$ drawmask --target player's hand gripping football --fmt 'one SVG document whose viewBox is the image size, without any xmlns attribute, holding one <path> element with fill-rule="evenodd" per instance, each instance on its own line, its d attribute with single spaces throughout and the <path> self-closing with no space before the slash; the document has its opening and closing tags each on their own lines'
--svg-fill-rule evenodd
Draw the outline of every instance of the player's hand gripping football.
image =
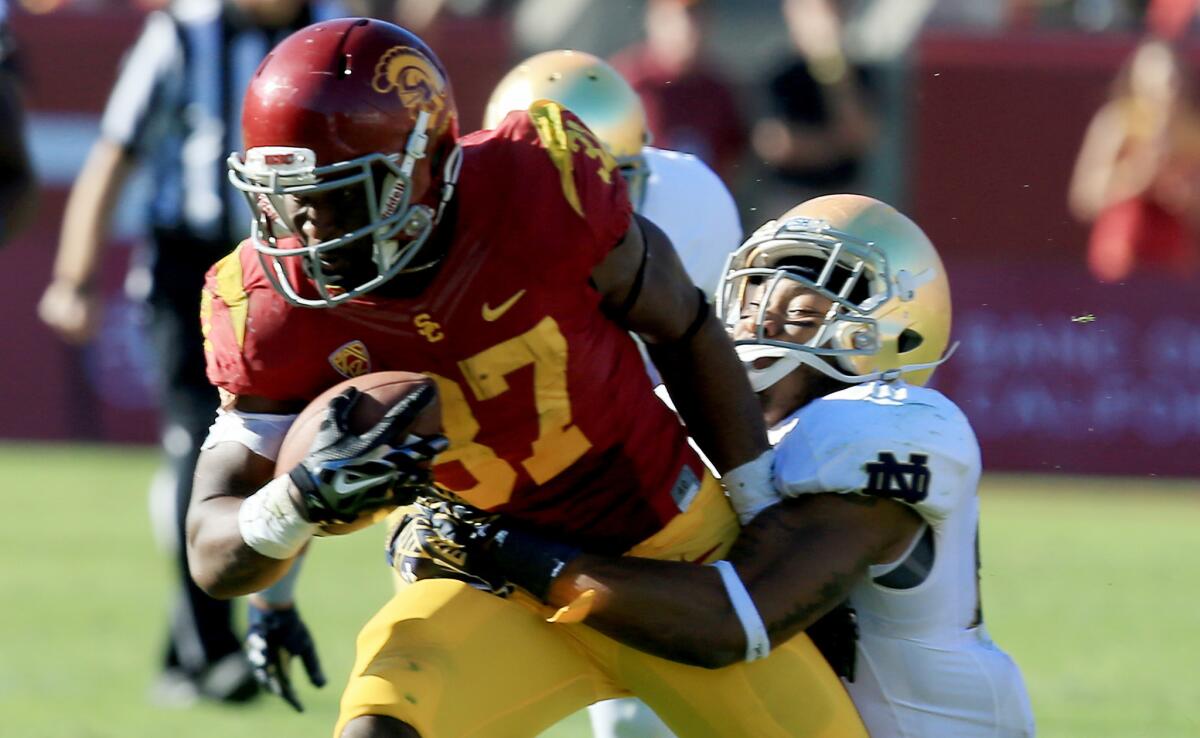
<svg viewBox="0 0 1200 738">
<path fill-rule="evenodd" d="M 449 447 L 447 439 L 440 435 L 421 437 L 405 434 L 421 411 L 435 399 L 436 391 L 432 385 L 425 385 L 400 400 L 372 427 L 360 435 L 349 430 L 349 418 L 362 393 L 352 387 L 331 399 L 308 454 L 288 475 L 301 495 L 307 519 L 315 523 L 352 521 L 362 514 L 382 507 L 408 504 L 433 483 L 429 466 L 435 456 Z"/>
<path fill-rule="evenodd" d="M 311 684 L 322 688 L 326 682 L 310 633 L 294 607 L 276 610 L 264 609 L 250 603 L 248 607 L 248 631 L 244 646 L 256 680 L 262 688 L 282 698 L 298 712 L 303 712 L 303 708 L 294 691 L 289 674 L 289 662 L 293 656 L 300 657 Z"/>
<path fill-rule="evenodd" d="M 465 582 L 478 589 L 504 597 L 511 593 L 512 587 L 484 555 L 471 556 L 489 526 L 497 517 L 467 505 L 427 496 L 418 498 L 389 537 L 388 560 L 405 582 L 412 583 L 421 579 L 448 578 Z"/>
</svg>

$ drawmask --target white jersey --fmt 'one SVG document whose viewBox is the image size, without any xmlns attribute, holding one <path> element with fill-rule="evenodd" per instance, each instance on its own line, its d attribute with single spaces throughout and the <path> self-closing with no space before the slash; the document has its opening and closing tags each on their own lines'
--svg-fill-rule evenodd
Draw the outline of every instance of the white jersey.
<svg viewBox="0 0 1200 738">
<path fill-rule="evenodd" d="M 771 441 L 776 445 L 775 484 L 784 497 L 826 492 L 883 496 L 911 506 L 925 522 L 907 552 L 892 564 L 872 567 L 868 578 L 852 590 L 849 600 L 857 615 L 860 630 L 855 681 L 846 685 L 872 738 L 1014 738 L 1034 735 L 1032 712 L 1021 674 L 1013 661 L 990 640 L 982 623 L 977 576 L 978 484 L 982 467 L 977 440 L 965 416 L 950 400 L 935 390 L 898 383 L 870 382 L 813 400 L 770 431 Z"/>
<path fill-rule="evenodd" d="M 711 297 L 717 289 L 728 255 L 739 246 L 743 235 L 736 205 L 730 193 L 718 176 L 701 160 L 691 155 L 647 146 L 642 149 L 649 175 L 646 184 L 646 191 L 639 213 L 659 226 L 671 240 L 693 282 Z"/>
</svg>

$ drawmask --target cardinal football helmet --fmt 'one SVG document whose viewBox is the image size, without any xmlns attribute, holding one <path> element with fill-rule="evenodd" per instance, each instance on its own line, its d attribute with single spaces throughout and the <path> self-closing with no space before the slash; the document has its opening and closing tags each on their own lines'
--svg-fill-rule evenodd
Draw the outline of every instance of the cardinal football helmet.
<svg viewBox="0 0 1200 738">
<path fill-rule="evenodd" d="M 610 65 L 594 55 L 574 50 L 556 50 L 538 54 L 520 63 L 501 80 L 488 100 L 483 123 L 484 129 L 495 128 L 510 111 L 526 109 L 539 98 L 553 100 L 576 114 L 616 158 L 621 172 L 629 184 L 630 196 L 635 208 L 641 207 L 648 172 L 641 148 L 650 141 L 644 108 L 638 95 L 629 83 Z"/>
<path fill-rule="evenodd" d="M 740 322 L 753 318 L 754 338 L 734 341 L 738 353 L 747 366 L 755 392 L 767 388 L 803 364 L 847 384 L 902 377 L 911 384 L 925 384 L 936 367 L 947 359 L 952 307 L 945 269 L 931 241 L 913 221 L 883 202 L 868 197 L 842 194 L 815 198 L 793 208 L 778 219 L 765 224 L 729 257 L 716 308 L 731 331 Z M 788 282 L 795 282 L 833 302 L 813 337 L 802 345 L 769 337 L 763 323 L 772 292 Z M 762 285 L 757 308 L 742 309 L 750 285 Z M 765 368 L 754 368 L 754 362 L 764 357 L 776 360 Z"/>
<path fill-rule="evenodd" d="M 434 264 L 417 258 L 453 194 L 461 163 L 456 109 L 444 68 L 432 51 L 418 37 L 390 23 L 362 18 L 344 18 L 312 25 L 285 38 L 262 62 L 246 91 L 242 119 L 244 152 L 229 156 L 230 181 L 246 195 L 254 215 L 252 242 L 274 287 L 292 303 L 313 307 L 329 307 L 364 294 L 400 273 Z M 332 191 L 364 197 L 369 222 L 335 238 L 307 244 L 289 214 L 289 200 Z M 338 284 L 322 270 L 322 261 L 335 257 L 337 250 L 369 243 L 373 266 L 357 284 Z"/>
</svg>

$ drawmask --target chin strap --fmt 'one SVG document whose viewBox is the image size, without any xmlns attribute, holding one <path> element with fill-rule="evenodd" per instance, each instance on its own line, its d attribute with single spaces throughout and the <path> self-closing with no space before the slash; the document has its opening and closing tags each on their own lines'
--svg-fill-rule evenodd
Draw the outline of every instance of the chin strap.
<svg viewBox="0 0 1200 738">
<path fill-rule="evenodd" d="M 917 364 L 910 364 L 900 367 L 862 375 L 853 375 L 842 372 L 818 356 L 800 350 L 762 344 L 742 344 L 734 348 L 746 368 L 752 389 L 756 393 L 766 390 L 802 365 L 807 365 L 836 380 L 850 384 L 858 384 L 877 380 L 890 381 L 897 379 L 904 373 L 936 368 L 947 361 L 957 350 L 961 343 L 955 341 L 938 360 Z M 764 358 L 775 358 L 775 362 L 762 369 L 754 369 L 753 362 Z"/>
<path fill-rule="evenodd" d="M 463 158 L 461 146 L 456 143 L 447 157 L 443 169 L 443 180 L 441 198 L 435 214 L 434 223 L 439 222 L 446 208 L 454 195 L 461 170 Z"/>
<path fill-rule="evenodd" d="M 436 210 L 420 205 L 413 207 L 423 209 L 425 213 L 424 217 L 430 220 L 430 227 L 436 226 L 441 220 L 447 207 L 452 200 L 456 190 L 457 181 L 460 175 L 463 159 L 461 146 L 456 144 L 447 156 L 443 167 L 441 193 Z M 396 273 L 400 274 L 408 274 L 426 270 L 440 263 L 440 256 L 427 262 L 413 266 L 405 266 Z M 393 259 L 398 249 L 398 241 L 392 240 L 381 243 L 385 249 L 390 249 Z M 385 186 L 385 192 L 389 188 Z"/>
<path fill-rule="evenodd" d="M 425 157 L 425 152 L 428 142 L 427 128 L 431 115 L 425 110 L 420 110 L 414 127 L 407 142 L 404 158 L 400 166 L 400 170 L 406 177 L 411 178 L 417 161 Z"/>
<path fill-rule="evenodd" d="M 764 391 L 804 364 L 801 352 L 780 347 L 761 345 L 738 345 L 735 350 L 745 366 L 752 389 L 755 393 Z M 765 358 L 776 359 L 772 364 L 762 369 L 754 368 L 754 361 Z"/>
</svg>

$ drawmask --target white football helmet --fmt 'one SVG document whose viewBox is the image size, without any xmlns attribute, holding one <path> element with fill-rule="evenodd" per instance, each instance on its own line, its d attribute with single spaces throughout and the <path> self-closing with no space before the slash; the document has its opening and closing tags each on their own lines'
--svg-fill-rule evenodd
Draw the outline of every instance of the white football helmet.
<svg viewBox="0 0 1200 738">
<path fill-rule="evenodd" d="M 760 228 L 728 258 L 716 309 L 730 331 L 741 321 L 753 318 L 755 337 L 734 342 L 739 356 L 746 363 L 754 391 L 766 389 L 803 364 L 846 384 L 901 378 L 913 384 L 925 384 L 936 367 L 948 358 L 951 306 L 948 281 L 941 260 L 929 239 L 914 222 L 887 204 L 866 196 L 839 194 L 810 199 Z M 768 337 L 763 324 L 771 293 L 787 282 L 795 282 L 833 302 L 812 338 L 802 344 Z M 758 296 L 759 308 L 743 311 L 743 303 L 750 285 L 764 285 Z M 764 369 L 753 368 L 756 359 L 777 359 Z"/>
<path fill-rule="evenodd" d="M 650 142 L 646 116 L 640 97 L 630 84 L 607 62 L 589 53 L 571 50 L 555 50 L 537 54 L 518 64 L 500 81 L 488 100 L 483 121 L 483 128 L 495 128 L 510 111 L 526 109 L 539 99 L 553 100 L 577 115 L 616 159 L 620 170 L 629 185 L 630 197 L 635 209 L 640 208 L 645 194 L 645 184 L 649 173 L 641 149 Z"/>
</svg>

